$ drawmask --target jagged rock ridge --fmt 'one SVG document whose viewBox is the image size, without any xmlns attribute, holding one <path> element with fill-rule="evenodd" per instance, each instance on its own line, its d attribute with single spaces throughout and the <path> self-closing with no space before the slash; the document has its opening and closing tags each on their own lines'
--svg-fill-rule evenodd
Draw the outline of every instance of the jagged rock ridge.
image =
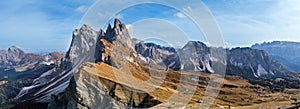
<svg viewBox="0 0 300 109">
<path fill-rule="evenodd" d="M 299 58 L 300 50 L 300 43 L 298 42 L 279 41 L 274 41 L 272 42 L 267 42 L 260 44 L 256 44 L 251 47 L 251 48 L 256 49 L 263 50 L 267 52 L 272 58 L 278 60 L 283 66 L 289 70 L 296 72 L 300 72 L 300 56 Z"/>
</svg>

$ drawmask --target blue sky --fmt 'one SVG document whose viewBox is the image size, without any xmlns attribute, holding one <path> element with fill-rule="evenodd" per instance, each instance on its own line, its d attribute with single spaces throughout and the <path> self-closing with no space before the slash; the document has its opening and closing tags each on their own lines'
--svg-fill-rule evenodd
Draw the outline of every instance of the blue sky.
<svg viewBox="0 0 300 109">
<path fill-rule="evenodd" d="M 72 31 L 78 27 L 84 15 L 96 0 L 11 0 L 6 0 L 0 2 L 0 49 L 5 49 L 12 45 L 18 46 L 29 52 L 46 51 L 66 51 L 70 43 L 72 35 Z M 300 31 L 297 29 L 300 28 L 300 0 L 203 0 L 203 2 L 210 10 L 214 16 L 223 34 L 227 47 L 244 46 L 249 46 L 255 43 L 260 43 L 266 41 L 280 40 L 289 41 L 300 41 Z M 205 39 L 199 31 L 194 30 L 195 26 L 181 13 L 173 9 L 163 6 L 145 4 L 147 5 L 138 6 L 130 8 L 119 13 L 116 17 L 121 19 L 130 29 L 133 24 L 139 25 L 136 27 L 153 29 L 153 31 L 161 31 L 160 28 L 155 28 L 161 23 L 156 21 L 157 25 L 144 26 L 140 23 L 136 21 L 150 17 L 169 20 L 178 26 L 181 27 L 188 37 L 186 40 L 199 40 L 205 42 Z M 159 34 L 168 37 L 174 34 L 179 34 L 181 33 L 163 32 Z M 91 26 L 97 30 L 101 27 L 91 24 Z M 174 38 L 169 38 L 170 42 L 174 42 Z M 185 42 L 181 42 L 180 44 L 173 43 L 174 46 L 182 44 Z M 170 28 L 169 31 L 176 28 Z M 140 34 L 132 34 L 134 36 Z"/>
<path fill-rule="evenodd" d="M 66 51 L 69 45 L 72 36 L 72 32 L 77 26 L 88 7 L 94 3 L 94 0 L 31 0 L 5 0 L 0 2 L 0 48 L 5 49 L 10 46 L 15 45 L 20 47 L 29 52 L 44 51 Z"/>
</svg>

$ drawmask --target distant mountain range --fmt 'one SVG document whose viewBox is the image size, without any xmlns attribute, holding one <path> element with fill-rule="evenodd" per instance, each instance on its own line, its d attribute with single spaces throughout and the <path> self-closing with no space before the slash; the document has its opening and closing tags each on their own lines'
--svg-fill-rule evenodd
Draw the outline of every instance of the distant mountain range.
<svg viewBox="0 0 300 109">
<path fill-rule="evenodd" d="M 215 60 L 211 55 L 211 50 L 216 48 L 211 47 L 207 47 L 204 43 L 197 41 L 190 41 L 182 48 L 176 51 L 175 48 L 169 47 L 163 47 L 159 45 L 152 43 L 145 43 L 142 41 L 134 41 L 139 43 L 135 44 L 135 49 L 139 55 L 140 54 L 143 60 L 151 61 L 158 64 L 164 64 L 170 68 L 174 70 L 194 71 L 198 71 L 212 73 L 216 73 L 212 67 L 211 63 Z M 225 49 L 227 56 L 227 69 L 226 74 L 231 75 L 240 76 L 249 79 L 263 78 L 276 77 L 284 75 L 291 72 L 286 69 L 278 62 L 270 57 L 265 51 L 248 48 L 234 48 L 232 49 Z"/>
<path fill-rule="evenodd" d="M 65 56 L 55 53 L 43 56 L 25 53 L 16 47 L 12 47 L 4 51 L 0 51 L 0 74 L 3 78 L 4 84 L 0 85 L 5 90 L 12 85 L 4 85 L 15 79 L 7 80 L 11 77 L 3 74 L 18 75 L 7 71 L 20 72 L 28 71 L 28 69 L 35 69 L 23 74 L 30 74 L 29 78 L 31 78 L 28 83 L 19 88 L 12 94 L 7 94 L 7 90 L 1 93 L 2 106 L 8 106 L 21 103 L 37 103 L 35 102 L 49 103 L 48 108 L 52 109 L 77 108 L 103 108 L 108 107 L 115 108 L 119 108 L 123 106 L 146 107 L 152 107 L 162 102 L 159 100 L 154 100 L 155 96 L 151 93 L 147 93 L 143 94 L 132 92 L 128 89 L 144 91 L 143 90 L 125 83 L 117 82 L 109 76 L 113 71 L 122 73 L 122 71 L 129 71 L 142 80 L 149 77 L 149 70 L 165 72 L 175 72 L 182 71 L 197 75 L 203 72 L 210 74 L 218 74 L 218 71 L 213 63 L 226 66 L 226 74 L 232 76 L 238 76 L 249 81 L 252 85 L 268 86 L 270 91 L 282 91 L 286 88 L 299 88 L 299 75 L 288 70 L 286 63 L 282 65 L 280 60 L 276 60 L 275 55 L 284 58 L 291 57 L 293 54 L 293 59 L 298 58 L 294 52 L 290 51 L 285 54 L 280 52 L 276 53 L 277 47 L 270 51 L 258 50 L 258 48 L 265 49 L 259 45 L 255 45 L 251 48 L 237 48 L 229 49 L 209 47 L 203 43 L 198 41 L 189 41 L 183 48 L 177 49 L 170 47 L 165 47 L 152 43 L 147 43 L 138 39 L 131 39 L 130 35 L 125 25 L 120 20 L 116 19 L 113 26 L 109 25 L 106 31 L 102 30 L 96 31 L 87 25 L 83 25 L 80 29 L 76 29 L 73 33 L 73 38 L 69 49 Z M 226 60 L 213 56 L 211 51 L 224 51 L 226 56 Z M 18 78 L 21 81 L 26 81 L 27 77 L 23 76 Z M 177 79 L 170 79 L 171 82 L 178 81 Z M 279 78 L 283 81 L 273 81 Z M 201 78 L 195 81 L 202 81 Z M 174 73 L 174 77 L 179 76 Z M 289 50 L 297 50 L 296 48 Z M 38 75 L 31 76 L 36 73 Z"/>
<path fill-rule="evenodd" d="M 8 50 L 1 50 L 0 53 L 0 90 L 0 102 L 2 103 L 0 106 L 2 107 L 3 103 L 5 103 L 9 102 L 20 93 L 20 91 L 24 89 L 24 87 L 34 84 L 36 82 L 43 82 L 41 81 L 37 81 L 37 77 L 38 78 L 42 75 L 46 75 L 46 71 L 47 72 L 57 66 L 60 62 L 60 59 L 65 56 L 64 55 L 57 53 L 51 53 L 43 56 L 35 54 L 27 53 L 26 53 L 20 49 L 15 46 L 11 46 L 13 47 L 8 48 Z M 5 104 L 8 105 L 15 105 L 13 104 Z"/>
<path fill-rule="evenodd" d="M 251 47 L 251 48 L 256 49 L 263 50 L 267 52 L 272 58 L 277 60 L 285 67 L 289 70 L 296 72 L 300 72 L 300 42 L 296 42 L 280 41 L 276 41 L 272 42 L 267 42 L 260 44 L 256 44 Z"/>
</svg>

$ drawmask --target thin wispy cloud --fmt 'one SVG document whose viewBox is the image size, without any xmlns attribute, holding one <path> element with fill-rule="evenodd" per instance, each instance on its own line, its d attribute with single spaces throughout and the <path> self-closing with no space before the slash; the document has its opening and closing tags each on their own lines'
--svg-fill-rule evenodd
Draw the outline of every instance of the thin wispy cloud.
<svg viewBox="0 0 300 109">
<path fill-rule="evenodd" d="M 173 15 L 179 18 L 185 18 L 186 16 L 182 13 L 179 12 Z"/>
<path fill-rule="evenodd" d="M 76 12 L 83 13 L 87 11 L 88 7 L 84 5 L 82 5 L 75 9 Z"/>
</svg>

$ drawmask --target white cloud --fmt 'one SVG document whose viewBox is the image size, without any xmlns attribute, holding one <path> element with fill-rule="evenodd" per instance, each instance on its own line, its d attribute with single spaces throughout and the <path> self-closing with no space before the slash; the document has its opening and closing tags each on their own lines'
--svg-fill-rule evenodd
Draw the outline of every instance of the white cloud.
<svg viewBox="0 0 300 109">
<path fill-rule="evenodd" d="M 182 13 L 179 12 L 179 13 L 174 14 L 173 16 L 180 18 L 186 18 L 186 16 Z"/>
<path fill-rule="evenodd" d="M 182 9 L 187 12 L 193 11 L 191 10 L 193 9 L 189 6 L 186 7 Z"/>
<path fill-rule="evenodd" d="M 84 5 L 82 5 L 78 7 L 75 9 L 76 12 L 83 13 L 87 11 L 88 7 Z"/>
</svg>

